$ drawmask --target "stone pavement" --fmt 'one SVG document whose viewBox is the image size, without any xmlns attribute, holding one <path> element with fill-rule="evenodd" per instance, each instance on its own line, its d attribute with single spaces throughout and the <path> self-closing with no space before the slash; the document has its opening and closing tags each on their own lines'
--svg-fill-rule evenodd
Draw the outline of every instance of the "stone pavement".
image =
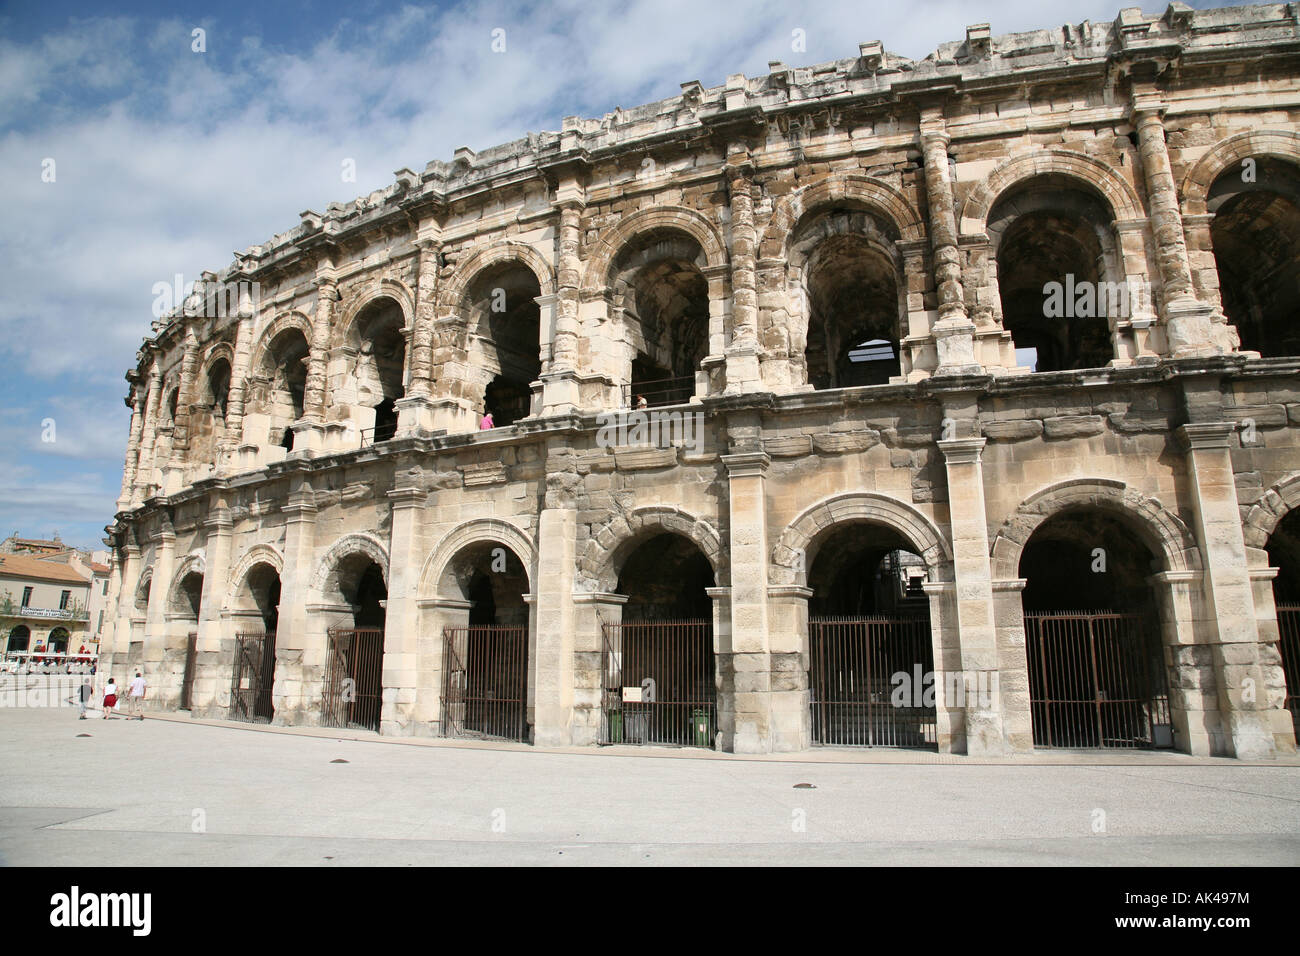
<svg viewBox="0 0 1300 956">
<path fill-rule="evenodd" d="M 654 748 L 539 750 L 520 746 L 396 740 L 338 731 L 221 726 L 184 719 L 78 721 L 72 709 L 0 709 L 0 863 L 92 866 L 108 859 L 155 865 L 666 864 L 874 864 L 1293 865 L 1300 861 L 1300 768 L 1294 761 L 1255 765 L 1166 754 L 1057 754 L 994 763 L 931 755 L 821 750 L 805 755 L 753 758 Z"/>
</svg>

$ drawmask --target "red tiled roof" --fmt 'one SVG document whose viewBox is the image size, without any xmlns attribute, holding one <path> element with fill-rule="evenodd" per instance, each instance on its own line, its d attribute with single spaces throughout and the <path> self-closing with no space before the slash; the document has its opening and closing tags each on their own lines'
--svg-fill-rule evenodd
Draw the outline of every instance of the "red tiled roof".
<svg viewBox="0 0 1300 956">
<path fill-rule="evenodd" d="M 89 580 L 70 566 L 25 555 L 15 554 L 0 554 L 0 575 L 33 578 L 43 580 L 73 583 L 87 585 Z"/>
</svg>

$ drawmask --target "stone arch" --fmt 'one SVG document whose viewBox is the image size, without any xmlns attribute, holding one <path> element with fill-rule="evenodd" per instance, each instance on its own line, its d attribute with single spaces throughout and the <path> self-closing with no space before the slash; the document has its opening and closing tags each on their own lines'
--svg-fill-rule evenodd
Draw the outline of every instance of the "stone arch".
<svg viewBox="0 0 1300 956">
<path fill-rule="evenodd" d="M 151 564 L 142 572 L 134 590 L 132 604 L 134 609 L 141 610 L 147 610 L 148 601 L 152 591 L 153 566 Z"/>
<path fill-rule="evenodd" d="M 389 582 L 389 563 L 386 549 L 377 537 L 368 533 L 355 533 L 345 535 L 337 540 L 327 551 L 314 568 L 310 581 L 309 592 L 313 599 L 318 601 L 322 599 L 325 586 L 330 575 L 342 559 L 354 554 L 360 554 L 370 558 L 380 567 L 385 585 Z"/>
<path fill-rule="evenodd" d="M 1206 214 L 1209 191 L 1216 180 L 1230 167 L 1249 157 L 1272 156 L 1300 166 L 1300 133 L 1283 130 L 1251 130 L 1228 137 L 1207 151 L 1186 174 L 1181 184 L 1179 192 L 1182 198 L 1184 215 Z"/>
<path fill-rule="evenodd" d="M 622 565 L 632 550 L 650 533 L 656 531 L 676 533 L 692 541 L 707 558 L 713 570 L 715 584 L 722 585 L 728 578 L 727 557 L 718 531 L 703 518 L 699 518 L 682 509 L 665 505 L 639 507 L 630 512 L 614 516 L 593 534 L 579 561 L 579 574 L 583 590 L 612 592 L 616 589 Z"/>
<path fill-rule="evenodd" d="M 271 345 L 282 332 L 289 329 L 296 329 L 302 333 L 310 347 L 313 340 L 313 332 L 310 318 L 300 311 L 293 311 L 283 313 L 272 320 L 258 337 L 249 369 L 255 376 L 262 368 Z"/>
<path fill-rule="evenodd" d="M 536 588 L 534 576 L 537 565 L 536 547 L 526 532 L 501 518 L 485 518 L 470 519 L 459 525 L 442 537 L 422 566 L 417 585 L 417 594 L 424 597 L 436 597 L 447 566 L 464 548 L 479 542 L 498 542 L 511 549 L 523 564 L 529 579 L 530 588 Z"/>
<path fill-rule="evenodd" d="M 892 497 L 872 492 L 849 492 L 829 497 L 805 510 L 789 524 L 774 547 L 771 556 L 771 582 L 775 585 L 803 585 L 813 558 L 806 553 L 809 546 L 834 527 L 855 522 L 875 522 L 894 530 L 910 543 L 924 560 L 934 582 L 951 581 L 952 554 L 948 543 L 933 522 L 916 508 Z"/>
<path fill-rule="evenodd" d="M 235 371 L 235 356 L 233 347 L 229 341 L 221 341 L 212 346 L 205 355 L 197 378 L 198 382 L 206 382 L 212 368 L 218 361 L 223 359 L 228 362 L 233 376 Z"/>
<path fill-rule="evenodd" d="M 987 217 L 998 197 L 1014 186 L 1038 176 L 1053 174 L 1076 180 L 1100 196 L 1110 209 L 1116 221 L 1138 220 L 1146 217 L 1136 190 L 1109 164 L 1081 153 L 1063 149 L 1036 150 L 1036 151 L 1007 161 L 992 171 L 969 195 L 962 210 L 961 233 L 965 235 L 983 233 Z"/>
<path fill-rule="evenodd" d="M 687 234 L 698 243 L 705 256 L 707 269 L 724 266 L 728 260 L 727 249 L 715 225 L 698 211 L 678 206 L 657 206 L 639 211 L 623 218 L 596 243 L 588 259 L 582 287 L 584 291 L 598 292 L 611 284 L 610 271 L 620 251 L 640 234 L 655 230 L 673 230 Z"/>
<path fill-rule="evenodd" d="M 205 557 L 203 552 L 197 551 L 186 555 L 178 562 L 169 585 L 166 604 L 166 611 L 175 612 L 186 608 L 183 602 L 182 584 L 186 577 L 192 573 L 205 574 Z"/>
<path fill-rule="evenodd" d="M 275 547 L 269 544 L 261 543 L 247 548 L 232 569 L 227 579 L 223 607 L 229 609 L 235 606 L 239 590 L 252 568 L 258 564 L 266 564 L 274 568 L 278 575 L 283 575 L 283 557 Z"/>
<path fill-rule="evenodd" d="M 1244 522 L 1244 535 L 1248 561 L 1251 567 L 1265 567 L 1268 563 L 1266 549 L 1269 539 L 1283 519 L 1292 511 L 1300 508 L 1300 472 L 1294 472 L 1269 487 L 1250 510 Z"/>
<path fill-rule="evenodd" d="M 795 191 L 777 203 L 759 245 L 759 259 L 783 258 L 798 223 L 805 215 L 831 204 L 846 201 L 856 202 L 881 215 L 897 229 L 902 240 L 922 239 L 925 233 L 924 222 L 915 208 L 902 193 L 882 181 L 863 176 L 837 175 Z"/>
<path fill-rule="evenodd" d="M 522 242 L 509 240 L 478 249 L 457 266 L 455 273 L 439 294 L 439 315 L 446 315 L 462 311 L 466 307 L 465 299 L 476 277 L 485 270 L 502 263 L 515 262 L 523 265 L 533 272 L 537 278 L 542 296 L 553 295 L 557 289 L 552 265 L 532 246 Z"/>
<path fill-rule="evenodd" d="M 1180 519 L 1157 499 L 1147 496 L 1118 480 L 1099 478 L 1082 478 L 1060 482 L 1041 489 L 1028 497 L 1004 523 L 994 537 L 990 550 L 993 581 L 1019 579 L 1019 561 L 1025 545 L 1038 527 L 1049 518 L 1067 508 L 1081 506 L 1095 507 L 1119 515 L 1160 561 L 1165 571 L 1195 571 L 1201 569 L 1201 558 L 1194 536 Z"/>
<path fill-rule="evenodd" d="M 390 299 L 398 305 L 403 315 L 403 329 L 408 330 L 413 328 L 415 312 L 415 296 L 407 285 L 399 280 L 390 276 L 385 276 L 376 281 L 372 280 L 363 284 L 359 293 L 355 295 L 344 305 L 342 318 L 337 327 L 341 342 L 348 341 L 357 317 L 371 304 L 380 299 Z"/>
</svg>

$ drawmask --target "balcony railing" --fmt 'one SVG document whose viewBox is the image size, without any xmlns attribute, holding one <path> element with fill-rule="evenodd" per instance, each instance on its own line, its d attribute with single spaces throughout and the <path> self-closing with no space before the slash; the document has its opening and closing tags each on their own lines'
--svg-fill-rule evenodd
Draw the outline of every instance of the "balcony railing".
<svg viewBox="0 0 1300 956">
<path fill-rule="evenodd" d="M 622 404 L 624 408 L 636 409 L 643 397 L 646 408 L 682 404 L 688 403 L 695 393 L 695 377 L 691 375 L 664 379 L 635 382 L 622 386 Z"/>
</svg>

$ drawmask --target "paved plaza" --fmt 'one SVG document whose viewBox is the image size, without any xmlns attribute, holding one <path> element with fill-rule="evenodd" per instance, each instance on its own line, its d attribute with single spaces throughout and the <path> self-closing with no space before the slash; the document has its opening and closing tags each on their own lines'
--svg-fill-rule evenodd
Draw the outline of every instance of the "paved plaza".
<svg viewBox="0 0 1300 956">
<path fill-rule="evenodd" d="M 1293 760 L 1265 765 L 1164 754 L 1037 754 L 998 762 L 894 751 L 817 750 L 805 755 L 747 758 L 701 751 L 621 747 L 555 750 L 483 743 L 390 740 L 345 731 L 299 730 L 194 722 L 185 717 L 78 721 L 73 709 L 0 709 L 0 861 L 9 865 L 93 865 L 106 858 L 153 865 L 686 864 L 1055 865 L 1293 865 L 1300 861 L 1300 764 Z"/>
</svg>

